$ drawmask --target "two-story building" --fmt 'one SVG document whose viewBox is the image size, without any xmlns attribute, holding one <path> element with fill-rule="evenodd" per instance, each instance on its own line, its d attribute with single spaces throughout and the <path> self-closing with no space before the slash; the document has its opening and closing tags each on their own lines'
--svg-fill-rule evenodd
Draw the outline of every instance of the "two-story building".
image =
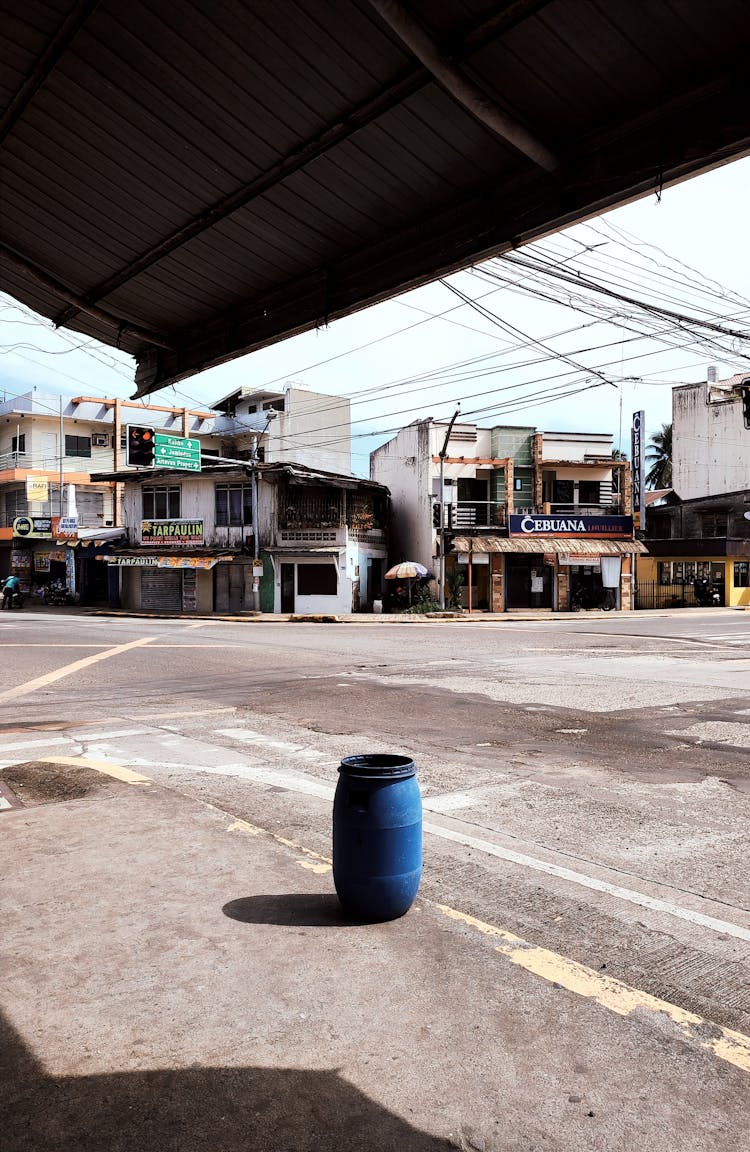
<svg viewBox="0 0 750 1152">
<path fill-rule="evenodd" d="M 80 396 L 72 398 L 35 389 L 0 403 L 0 575 L 18 574 L 25 592 L 58 581 L 87 602 L 106 602 L 108 595 L 106 572 L 95 559 L 111 541 L 124 535 L 120 513 L 120 491 L 114 481 L 92 480 L 92 473 L 124 467 L 127 423 L 152 425 L 181 436 L 198 435 L 213 425 L 213 413 L 121 400 Z"/>
<path fill-rule="evenodd" d="M 463 583 L 459 600 L 465 608 L 495 611 L 538 608 L 563 610 L 574 605 L 631 608 L 632 556 L 643 549 L 633 535 L 629 463 L 614 458 L 612 436 L 587 433 L 538 432 L 534 427 L 481 427 L 469 424 L 443 424 L 428 420 L 413 422 L 371 455 L 371 477 L 389 486 L 393 507 L 391 559 L 414 559 L 439 576 L 443 554 L 447 589 Z"/>
<path fill-rule="evenodd" d="M 300 613 L 348 613 L 367 609 L 381 594 L 386 556 L 387 489 L 373 482 L 293 464 L 224 461 L 204 455 L 200 474 L 166 469 L 143 469 L 137 473 L 108 474 L 105 479 L 124 484 L 123 519 L 128 539 L 110 549 L 103 561 L 118 578 L 112 602 L 128 609 L 208 613 L 236 613 L 256 611 Z"/>
</svg>

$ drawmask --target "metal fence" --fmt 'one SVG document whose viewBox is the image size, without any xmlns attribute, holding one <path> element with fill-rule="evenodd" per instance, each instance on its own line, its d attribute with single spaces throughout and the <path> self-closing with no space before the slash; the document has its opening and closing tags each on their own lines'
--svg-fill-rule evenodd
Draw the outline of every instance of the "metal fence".
<svg viewBox="0 0 750 1152">
<path fill-rule="evenodd" d="M 675 582 L 666 584 L 653 581 L 639 581 L 635 588 L 635 610 L 678 608 L 687 608 L 699 606 L 695 593 L 693 581 Z M 723 589 L 718 586 L 722 604 L 724 602 Z"/>
</svg>

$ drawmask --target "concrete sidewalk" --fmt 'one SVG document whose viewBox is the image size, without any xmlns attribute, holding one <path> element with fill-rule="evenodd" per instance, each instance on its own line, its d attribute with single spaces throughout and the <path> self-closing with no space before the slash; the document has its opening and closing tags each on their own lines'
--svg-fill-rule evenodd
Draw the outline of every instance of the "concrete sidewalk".
<svg viewBox="0 0 750 1152">
<path fill-rule="evenodd" d="M 211 613 L 202 614 L 159 611 L 134 611 L 83 606 L 67 606 L 53 608 L 35 604 L 30 609 L 24 608 L 22 614 L 29 610 L 35 615 L 57 614 L 142 619 L 170 619 L 190 621 L 218 621 L 252 624 L 293 623 L 399 624 L 448 623 L 515 623 L 519 622 L 609 620 L 621 618 L 637 619 L 643 617 L 648 619 L 703 615 L 715 616 L 724 612 L 742 612 L 749 610 L 742 606 L 731 608 L 660 609 L 632 611 L 604 611 L 596 609 L 575 613 L 569 611 L 527 610 L 510 610 L 504 613 L 474 612 L 440 612 L 420 614 L 363 613 L 343 614 L 326 613 L 306 614 L 274 613 L 245 613 L 238 615 Z"/>
<path fill-rule="evenodd" d="M 5 1040 L 0 1071 L 3 1152 L 105 1150 L 109 1152 L 255 1152 L 325 1152 L 344 1149 L 413 1152 L 452 1148 L 497 1152 L 544 1150 L 721 1152 L 746 1148 L 750 1046 L 705 1021 L 697 1022 L 502 931 L 421 898 L 404 918 L 387 924 L 357 925 L 342 919 L 325 859 L 220 811 L 125 774 L 85 798 L 1 812 Z"/>
</svg>

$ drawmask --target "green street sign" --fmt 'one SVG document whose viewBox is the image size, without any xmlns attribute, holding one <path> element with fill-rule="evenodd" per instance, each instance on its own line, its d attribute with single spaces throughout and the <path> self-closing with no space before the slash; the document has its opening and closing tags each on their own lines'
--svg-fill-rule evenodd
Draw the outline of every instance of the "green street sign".
<svg viewBox="0 0 750 1152">
<path fill-rule="evenodd" d="M 200 441 L 196 439 L 173 436 L 157 432 L 154 437 L 154 457 L 153 466 L 157 468 L 161 467 L 201 472 L 201 454 Z"/>
</svg>

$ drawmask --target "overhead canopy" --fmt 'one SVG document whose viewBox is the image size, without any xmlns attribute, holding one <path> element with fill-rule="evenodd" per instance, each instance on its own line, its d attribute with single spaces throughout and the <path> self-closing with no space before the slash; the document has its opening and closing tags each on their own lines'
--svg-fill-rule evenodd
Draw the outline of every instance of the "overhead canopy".
<svg viewBox="0 0 750 1152">
<path fill-rule="evenodd" d="M 480 537 L 456 537 L 453 542 L 453 550 L 458 553 L 518 553 L 537 554 L 548 553 L 595 556 L 636 553 L 647 553 L 647 548 L 642 542 L 634 540 L 592 539 L 559 539 L 547 537 L 521 538 L 484 536 Z"/>
<path fill-rule="evenodd" d="M 745 0 L 494 0 L 410 0 L 408 10 L 395 0 L 171 0 L 56 0 L 47 4 L 0 0 L 3 40 L 0 98 L 1 201 L 0 285 L 44 316 L 137 356 L 137 395 L 143 395 L 225 360 L 349 313 L 395 293 L 742 154 L 750 148 L 750 111 L 746 80 L 750 27 Z"/>
</svg>

